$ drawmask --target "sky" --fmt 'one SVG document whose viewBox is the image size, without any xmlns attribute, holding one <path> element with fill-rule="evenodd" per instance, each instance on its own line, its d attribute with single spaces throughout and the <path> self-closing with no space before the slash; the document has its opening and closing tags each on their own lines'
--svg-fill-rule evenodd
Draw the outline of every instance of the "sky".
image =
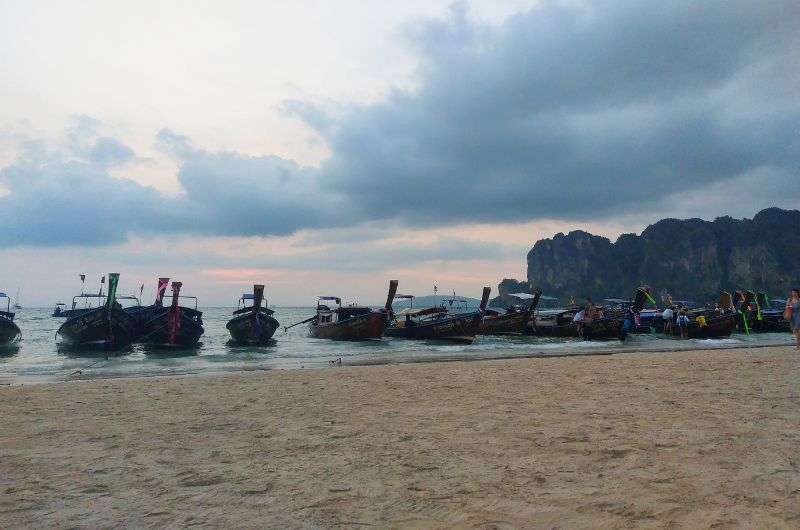
<svg viewBox="0 0 800 530">
<path fill-rule="evenodd" d="M 265 283 L 271 304 L 310 305 L 317 294 L 337 294 L 347 301 L 382 304 L 389 278 L 399 278 L 402 293 L 429 294 L 434 286 L 470 297 L 505 277 L 524 278 L 526 253 L 537 239 L 580 228 L 613 239 L 665 217 L 748 217 L 770 205 L 797 209 L 800 199 L 800 6 L 794 1 L 567 1 L 503 0 L 381 2 L 371 1 L 92 2 L 0 0 L 0 291 L 21 292 L 24 306 L 47 306 L 76 294 L 81 273 L 93 287 L 103 273 L 120 271 L 122 292 L 134 292 L 144 283 L 147 302 L 160 275 L 179 280 L 206 305 L 230 305 L 254 283 Z"/>
</svg>

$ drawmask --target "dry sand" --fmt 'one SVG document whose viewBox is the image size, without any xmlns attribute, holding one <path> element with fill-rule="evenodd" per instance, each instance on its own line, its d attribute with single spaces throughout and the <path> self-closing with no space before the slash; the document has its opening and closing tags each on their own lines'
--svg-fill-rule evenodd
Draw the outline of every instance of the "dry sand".
<svg viewBox="0 0 800 530">
<path fill-rule="evenodd" d="M 389 528 L 504 528 L 597 527 L 692 528 L 707 527 L 800 528 L 800 354 L 788 347 L 586 357 L 419 364 L 62 383 L 0 388 L 0 527 L 146 527 Z"/>
</svg>

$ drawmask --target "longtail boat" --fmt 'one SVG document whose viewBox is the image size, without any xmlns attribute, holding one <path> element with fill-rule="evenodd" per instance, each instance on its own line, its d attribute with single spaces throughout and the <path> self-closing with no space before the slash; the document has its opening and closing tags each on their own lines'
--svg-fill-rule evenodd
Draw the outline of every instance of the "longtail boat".
<svg viewBox="0 0 800 530">
<path fill-rule="evenodd" d="M 370 307 L 360 306 L 341 306 L 341 297 L 331 296 L 322 296 L 318 297 L 315 317 L 309 321 L 309 332 L 311 337 L 315 338 L 337 340 L 360 340 L 381 339 L 389 323 L 392 305 L 398 286 L 398 280 L 390 280 L 385 307 L 376 310 Z M 338 306 L 332 309 L 326 302 L 333 302 Z"/>
<path fill-rule="evenodd" d="M 712 311 L 702 310 L 697 310 L 686 313 L 690 320 L 687 330 L 687 338 L 695 338 L 699 339 L 714 338 L 724 338 L 729 337 L 736 328 L 739 320 L 739 315 L 732 313 L 716 314 Z M 680 330 L 677 326 L 673 326 L 670 335 L 674 337 L 680 337 Z M 702 320 L 697 319 L 702 316 Z"/>
<path fill-rule="evenodd" d="M 720 294 L 716 309 L 700 308 L 687 309 L 686 316 L 690 319 L 686 331 L 686 337 L 699 339 L 714 338 L 728 338 L 741 321 L 741 316 L 735 306 L 734 298 L 726 290 Z M 661 315 L 657 315 L 654 319 L 653 325 L 657 332 L 673 337 L 681 337 L 680 327 L 673 322 L 670 330 L 666 331 L 665 324 Z M 679 317 L 676 309 L 674 318 Z"/>
<path fill-rule="evenodd" d="M 756 301 L 762 318 L 754 326 L 757 332 L 791 332 L 791 327 L 790 322 L 784 318 L 785 300 L 770 300 L 764 292 L 758 292 L 756 295 Z"/>
<path fill-rule="evenodd" d="M 268 309 L 264 294 L 264 285 L 254 285 L 252 294 L 248 293 L 242 295 L 236 310 L 226 326 L 230 333 L 233 343 L 244 344 L 265 344 L 269 343 L 280 324 L 273 316 L 274 310 Z M 252 305 L 246 306 L 247 300 L 252 300 Z"/>
<path fill-rule="evenodd" d="M 656 325 L 661 325 L 661 311 L 658 310 L 657 305 L 652 296 L 652 289 L 648 286 L 641 286 L 635 291 L 633 301 L 625 301 L 616 308 L 605 312 L 607 315 L 616 317 L 620 319 L 622 323 L 622 327 L 620 331 L 620 338 L 624 339 L 628 334 L 648 334 L 656 331 Z M 654 308 L 645 310 L 645 306 L 650 303 Z"/>
<path fill-rule="evenodd" d="M 537 336 L 567 338 L 572 337 L 578 337 L 578 326 L 573 320 L 574 316 L 582 309 L 578 307 L 571 307 L 566 309 L 553 309 L 541 310 L 536 313 L 533 322 L 532 333 Z"/>
<path fill-rule="evenodd" d="M 21 337 L 21 332 L 18 326 L 13 321 L 16 313 L 11 312 L 11 299 L 4 293 L 0 293 L 0 298 L 7 298 L 7 307 L 6 311 L 0 311 L 0 347 L 10 346 L 16 343 Z"/>
<path fill-rule="evenodd" d="M 102 306 L 106 301 L 107 295 L 103 293 L 106 277 L 101 277 L 99 292 L 95 293 L 87 293 L 84 291 L 86 274 L 81 274 L 80 277 L 82 285 L 81 294 L 73 297 L 71 305 L 68 309 L 62 301 L 55 304 L 52 316 L 58 318 L 71 318 L 90 311 Z M 128 312 L 136 311 L 140 306 L 140 299 L 134 296 L 122 295 L 117 294 L 116 301 L 121 303 L 124 301 L 134 302 L 123 308 Z"/>
<path fill-rule="evenodd" d="M 750 290 L 736 290 L 735 303 L 739 316 L 738 331 L 746 333 L 787 332 L 791 331 L 789 321 L 783 318 L 783 306 L 779 309 L 773 309 L 765 293 L 761 292 L 757 293 Z"/>
<path fill-rule="evenodd" d="M 491 290 L 491 287 L 484 287 L 480 304 L 479 310 L 460 313 L 454 313 L 442 306 L 419 309 L 406 309 L 397 314 L 397 318 L 386 330 L 386 336 L 416 340 L 442 340 L 451 342 L 472 343 L 479 331 Z M 409 299 L 413 301 L 413 295 L 401 295 L 396 298 Z"/>
<path fill-rule="evenodd" d="M 137 327 L 136 319 L 122 308 L 115 298 L 119 279 L 119 273 L 109 273 L 108 293 L 104 305 L 79 314 L 70 318 L 59 327 L 57 334 L 62 337 L 64 344 L 80 349 L 118 350 L 126 347 L 131 344 L 136 337 Z"/>
<path fill-rule="evenodd" d="M 540 290 L 536 289 L 534 294 L 524 293 L 517 293 L 508 295 L 524 301 L 521 305 L 521 307 L 509 306 L 503 314 L 498 311 L 491 308 L 486 309 L 485 314 L 480 326 L 478 334 L 483 335 L 521 335 L 525 332 L 532 315 L 538 305 L 539 300 L 542 294 Z"/>
<path fill-rule="evenodd" d="M 580 338 L 586 341 L 624 339 L 623 323 L 624 315 L 613 312 L 601 318 L 596 317 L 579 321 L 574 320 L 576 315 L 584 310 L 580 307 L 573 307 L 566 309 L 539 311 L 534 321 L 533 334 L 546 337 L 571 338 Z"/>
<path fill-rule="evenodd" d="M 132 307 L 125 308 L 125 311 L 136 319 L 137 325 L 137 338 L 146 332 L 144 328 L 145 324 L 158 314 L 164 310 L 163 301 L 166 290 L 169 284 L 169 278 L 165 277 L 158 277 L 157 284 L 156 296 L 153 304 L 146 306 L 137 305 Z"/>
<path fill-rule="evenodd" d="M 101 307 L 107 299 L 107 295 L 98 293 L 84 293 L 73 297 L 70 309 L 64 309 L 64 304 L 56 304 L 52 316 L 58 318 L 72 318 L 89 312 Z M 117 302 L 125 301 L 132 302 L 130 306 L 122 308 L 127 312 L 133 313 L 141 308 L 139 299 L 132 295 L 119 295 L 115 298 Z"/>
<path fill-rule="evenodd" d="M 613 317 L 595 318 L 590 321 L 585 322 L 578 328 L 578 336 L 588 341 L 625 339 L 622 330 L 622 322 L 619 318 L 612 316 Z"/>
<path fill-rule="evenodd" d="M 141 334 L 136 341 L 152 348 L 174 348 L 178 347 L 189 348 L 196 346 L 204 332 L 202 320 L 202 312 L 197 310 L 197 298 L 179 295 L 183 283 L 175 281 L 172 285 L 172 304 L 167 308 L 163 307 L 145 312 L 149 318 L 141 326 Z M 186 298 L 193 299 L 195 303 L 195 308 L 184 307 L 180 305 L 180 298 Z"/>
</svg>

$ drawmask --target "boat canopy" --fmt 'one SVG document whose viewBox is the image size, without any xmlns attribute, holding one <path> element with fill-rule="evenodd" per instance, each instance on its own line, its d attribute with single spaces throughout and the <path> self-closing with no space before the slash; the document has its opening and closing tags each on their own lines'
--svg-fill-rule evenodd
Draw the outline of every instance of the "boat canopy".
<svg viewBox="0 0 800 530">
<path fill-rule="evenodd" d="M 517 298 L 525 300 L 530 299 L 534 299 L 535 295 L 527 293 L 523 293 L 522 292 L 518 293 L 514 293 L 507 295 Z"/>
<path fill-rule="evenodd" d="M 404 315 L 415 316 L 422 316 L 427 315 L 447 312 L 446 308 L 440 307 L 431 307 L 429 308 L 424 308 L 420 309 L 408 308 L 402 310 L 396 314 L 400 316 L 406 316 Z"/>
<path fill-rule="evenodd" d="M 251 293 L 244 293 L 241 298 L 243 300 L 252 300 L 254 299 L 254 295 Z"/>
<path fill-rule="evenodd" d="M 0 292 L 0 298 L 9 298 L 8 295 L 2 292 Z"/>
<path fill-rule="evenodd" d="M 318 296 L 318 300 L 330 301 L 334 301 L 336 304 L 341 305 L 341 298 L 336 296 Z"/>
<path fill-rule="evenodd" d="M 395 295 L 394 299 L 412 299 L 416 297 L 414 295 L 410 295 L 399 294 Z"/>
</svg>

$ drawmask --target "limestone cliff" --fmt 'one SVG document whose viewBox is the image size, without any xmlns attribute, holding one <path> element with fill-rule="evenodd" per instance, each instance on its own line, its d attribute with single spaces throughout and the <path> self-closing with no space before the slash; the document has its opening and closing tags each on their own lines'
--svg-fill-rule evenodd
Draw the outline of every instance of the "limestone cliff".
<svg viewBox="0 0 800 530">
<path fill-rule="evenodd" d="M 791 287 L 800 286 L 800 211 L 770 208 L 760 212 L 751 219 L 718 218 L 711 222 L 698 219 L 664 219 L 646 228 L 641 235 L 623 234 L 615 242 L 579 230 L 538 241 L 529 252 L 527 258 L 527 276 L 531 285 L 539 287 L 546 294 L 562 297 L 628 297 L 638 285 L 649 284 L 658 292 L 667 291 L 675 298 L 714 299 L 721 290 L 742 287 L 765 291 L 771 296 L 785 296 Z M 503 280 L 508 287 L 524 287 L 513 280 Z"/>
</svg>

